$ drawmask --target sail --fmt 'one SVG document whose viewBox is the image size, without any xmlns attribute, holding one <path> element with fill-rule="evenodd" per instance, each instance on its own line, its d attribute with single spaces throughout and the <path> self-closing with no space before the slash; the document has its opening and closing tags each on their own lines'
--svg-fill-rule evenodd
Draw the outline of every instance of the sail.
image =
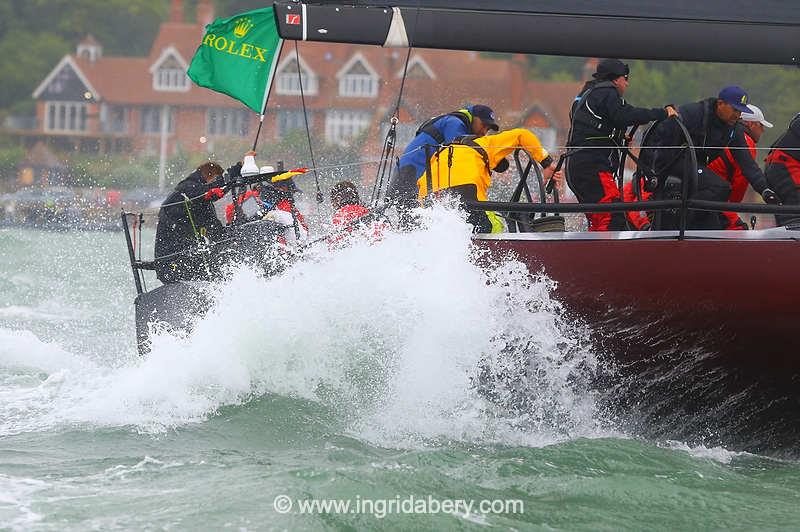
<svg viewBox="0 0 800 532">
<path fill-rule="evenodd" d="M 781 0 L 708 0 L 680 3 L 649 0 L 435 0 L 354 0 L 344 1 L 317 0 L 312 2 L 277 1 L 275 7 L 280 36 L 286 39 L 416 47 L 595 57 L 615 57 L 631 59 L 675 60 L 776 64 L 797 64 L 800 44 L 800 3 Z"/>
</svg>

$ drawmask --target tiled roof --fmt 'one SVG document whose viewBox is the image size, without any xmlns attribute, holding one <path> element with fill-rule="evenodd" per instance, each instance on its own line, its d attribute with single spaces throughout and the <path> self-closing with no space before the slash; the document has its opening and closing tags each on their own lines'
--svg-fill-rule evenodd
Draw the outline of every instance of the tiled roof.
<svg viewBox="0 0 800 532">
<path fill-rule="evenodd" d="M 74 57 L 72 58 L 98 93 L 101 99 L 110 103 L 121 104 L 155 105 L 164 104 L 181 105 L 242 107 L 240 103 L 222 94 L 191 84 L 189 90 L 184 92 L 160 91 L 153 90 L 153 78 L 149 70 L 152 63 L 149 58 L 102 57 L 94 61 L 83 58 Z"/>
</svg>

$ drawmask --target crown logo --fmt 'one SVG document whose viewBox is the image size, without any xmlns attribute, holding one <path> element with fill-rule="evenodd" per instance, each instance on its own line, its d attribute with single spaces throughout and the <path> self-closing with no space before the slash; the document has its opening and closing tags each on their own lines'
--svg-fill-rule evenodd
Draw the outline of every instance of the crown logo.
<svg viewBox="0 0 800 532">
<path fill-rule="evenodd" d="M 254 26 L 253 22 L 248 18 L 244 18 L 238 20 L 235 27 L 233 32 L 236 37 L 241 38 L 245 36 Z"/>
</svg>

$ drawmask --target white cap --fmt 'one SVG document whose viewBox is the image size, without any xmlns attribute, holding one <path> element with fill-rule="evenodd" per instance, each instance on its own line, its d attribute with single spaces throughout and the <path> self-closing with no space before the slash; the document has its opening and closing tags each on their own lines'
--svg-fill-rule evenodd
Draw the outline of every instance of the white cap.
<svg viewBox="0 0 800 532">
<path fill-rule="evenodd" d="M 752 104 L 747 104 L 751 111 L 750 113 L 741 113 L 741 121 L 755 122 L 759 122 L 764 126 L 768 128 L 772 128 L 773 124 L 767 121 L 761 109 L 756 106 Z"/>
<path fill-rule="evenodd" d="M 251 155 L 246 155 L 244 158 L 243 165 L 240 172 L 243 177 L 250 176 L 259 174 L 259 169 L 255 161 L 255 157 Z"/>
</svg>

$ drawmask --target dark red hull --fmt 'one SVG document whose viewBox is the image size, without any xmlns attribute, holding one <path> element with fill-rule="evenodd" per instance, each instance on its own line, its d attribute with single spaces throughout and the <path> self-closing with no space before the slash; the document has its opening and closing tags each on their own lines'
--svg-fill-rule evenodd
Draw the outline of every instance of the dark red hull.
<svg viewBox="0 0 800 532">
<path fill-rule="evenodd" d="M 641 358 L 667 347 L 691 346 L 700 343 L 712 346 L 728 357 L 777 368 L 800 370 L 800 354 L 797 340 L 800 321 L 800 243 L 794 240 L 789 231 L 780 230 L 746 232 L 728 238 L 689 238 L 682 240 L 671 238 L 633 238 L 611 233 L 599 237 L 585 233 L 547 234 L 510 234 L 476 239 L 477 243 L 497 253 L 513 253 L 534 272 L 543 271 L 558 284 L 554 296 L 572 312 L 589 323 L 602 341 L 624 358 Z"/>
</svg>

